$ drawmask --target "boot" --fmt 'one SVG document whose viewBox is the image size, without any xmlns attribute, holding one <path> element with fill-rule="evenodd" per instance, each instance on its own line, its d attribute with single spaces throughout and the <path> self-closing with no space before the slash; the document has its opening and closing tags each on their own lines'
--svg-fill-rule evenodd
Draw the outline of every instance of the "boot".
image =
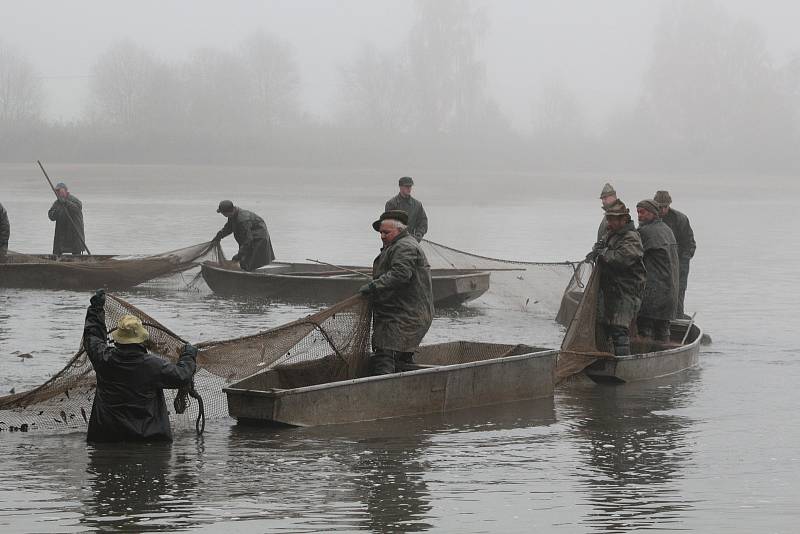
<svg viewBox="0 0 800 534">
<path fill-rule="evenodd" d="M 655 341 L 665 343 L 669 342 L 671 334 L 669 321 L 657 321 L 655 327 L 655 333 L 654 335 Z"/>
<path fill-rule="evenodd" d="M 614 352 L 616 356 L 626 356 L 631 354 L 630 349 L 630 340 L 628 336 L 619 336 L 613 339 Z"/>
</svg>

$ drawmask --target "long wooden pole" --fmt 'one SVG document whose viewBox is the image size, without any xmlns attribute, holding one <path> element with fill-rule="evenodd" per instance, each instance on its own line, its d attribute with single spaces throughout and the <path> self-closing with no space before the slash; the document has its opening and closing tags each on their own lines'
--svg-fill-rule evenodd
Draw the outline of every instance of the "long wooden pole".
<svg viewBox="0 0 800 534">
<path fill-rule="evenodd" d="M 315 263 L 324 265 L 328 266 L 344 271 L 360 275 L 366 278 L 371 280 L 372 277 L 365 273 L 355 270 L 350 269 L 332 264 L 323 261 L 311 259 L 307 258 L 306 261 L 310 261 Z"/>
<path fill-rule="evenodd" d="M 68 220 L 71 224 L 83 246 L 89 255 L 91 255 L 91 253 L 83 238 L 79 229 L 69 213 L 69 209 L 65 206 L 64 210 Z M 45 177 L 50 187 L 57 199 L 60 198 L 54 186 L 42 164 L 38 159 L 37 162 Z"/>
<path fill-rule="evenodd" d="M 696 315 L 695 311 L 692 315 L 686 331 L 684 335 L 682 340 L 681 345 L 685 344 L 692 326 Z"/>
</svg>

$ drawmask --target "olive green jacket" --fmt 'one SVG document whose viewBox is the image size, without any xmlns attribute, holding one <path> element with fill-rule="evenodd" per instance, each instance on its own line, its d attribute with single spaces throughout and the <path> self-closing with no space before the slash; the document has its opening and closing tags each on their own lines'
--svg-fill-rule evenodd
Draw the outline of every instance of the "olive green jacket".
<svg viewBox="0 0 800 534">
<path fill-rule="evenodd" d="M 646 274 L 643 262 L 643 249 L 641 239 L 631 221 L 621 230 L 606 233 L 606 247 L 601 250 L 598 256 L 598 263 L 600 271 L 600 282 L 598 319 L 603 324 L 628 327 L 639 310 L 644 289 Z"/>
<path fill-rule="evenodd" d="M 399 194 L 386 202 L 385 207 L 385 211 L 396 210 L 401 210 L 406 212 L 409 216 L 408 225 L 408 232 L 420 242 L 428 230 L 428 219 L 422 203 L 415 198 L 410 196 L 405 198 Z"/>
<path fill-rule="evenodd" d="M 64 199 L 59 199 L 54 202 L 48 212 L 49 220 L 56 222 L 53 245 L 53 255 L 59 255 L 64 253 L 81 254 L 85 249 L 83 243 L 85 239 L 83 213 L 82 215 L 82 202 L 76 197 L 70 194 Z"/>
<path fill-rule="evenodd" d="M 411 352 L 418 346 L 430 327 L 434 311 L 430 268 L 427 258 L 414 237 L 404 230 L 393 242 L 383 248 L 373 264 L 373 289 L 371 293 L 373 308 L 373 329 L 372 342 L 373 350 L 381 349 L 405 352 Z"/>
<path fill-rule="evenodd" d="M 679 269 L 678 246 L 671 230 L 661 219 L 657 219 L 650 223 L 640 225 L 638 231 L 641 237 L 644 254 L 644 263 L 646 270 L 646 283 L 639 314 L 640 316 L 659 320 L 670 320 L 676 317 L 679 283 Z"/>
</svg>

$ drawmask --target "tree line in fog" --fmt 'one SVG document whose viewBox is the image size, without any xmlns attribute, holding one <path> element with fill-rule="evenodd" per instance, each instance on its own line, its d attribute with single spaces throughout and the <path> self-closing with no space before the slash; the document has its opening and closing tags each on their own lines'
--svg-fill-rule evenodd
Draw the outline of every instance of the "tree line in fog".
<svg viewBox="0 0 800 534">
<path fill-rule="evenodd" d="M 668 6 L 660 17 L 640 92 L 627 108 L 610 115 L 599 130 L 587 125 L 587 110 L 567 84 L 554 79 L 530 97 L 530 130 L 515 130 L 488 89 L 485 60 L 481 59 L 481 44 L 490 24 L 485 12 L 462 0 L 418 2 L 416 17 L 402 45 L 390 50 L 364 45 L 353 59 L 340 67 L 335 109 L 324 120 L 308 114 L 298 96 L 302 85 L 291 45 L 263 31 L 249 35 L 234 50 L 198 49 L 185 61 L 168 62 L 133 41 L 120 41 L 100 53 L 90 74 L 90 100 L 80 119 L 67 123 L 44 120 L 41 76 L 30 61 L 7 44 L 0 43 L 0 161 L 29 161 L 40 157 L 59 161 L 108 162 L 238 163 L 284 166 L 357 166 L 406 165 L 457 168 L 552 169 L 727 170 L 797 171 L 800 161 L 795 154 L 800 138 L 800 56 L 778 65 L 768 53 L 762 29 L 746 20 L 738 20 L 712 1 L 685 1 Z"/>
</svg>

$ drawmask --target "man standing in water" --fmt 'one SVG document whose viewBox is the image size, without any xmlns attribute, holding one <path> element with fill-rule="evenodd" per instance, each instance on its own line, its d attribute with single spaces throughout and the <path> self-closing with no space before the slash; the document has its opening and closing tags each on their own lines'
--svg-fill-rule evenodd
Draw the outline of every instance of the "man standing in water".
<svg viewBox="0 0 800 534">
<path fill-rule="evenodd" d="M 212 241 L 218 242 L 232 233 L 239 246 L 238 252 L 232 257 L 232 261 L 238 261 L 242 270 L 251 271 L 268 264 L 275 260 L 275 256 L 267 227 L 263 219 L 254 213 L 237 207 L 229 200 L 224 200 L 219 203 L 217 211 L 228 219 L 223 228 L 216 235 Z"/>
<path fill-rule="evenodd" d="M 688 218 L 685 214 L 671 208 L 672 199 L 668 191 L 658 191 L 654 197 L 654 201 L 659 204 L 661 217 L 664 222 L 672 231 L 677 242 L 679 259 L 679 291 L 677 309 L 677 318 L 688 318 L 684 309 L 684 303 L 691 261 L 695 253 L 696 245 L 693 232 Z"/>
<path fill-rule="evenodd" d="M 197 349 L 190 345 L 186 344 L 177 364 L 172 364 L 165 357 L 149 354 L 144 344 L 150 337 L 138 318 L 128 314 L 121 318 L 116 329 L 111 334 L 116 346 L 108 347 L 104 307 L 106 298 L 104 290 L 99 290 L 90 300 L 85 322 L 83 343 L 97 377 L 97 385 L 87 432 L 87 442 L 137 441 L 171 441 L 172 435 L 163 389 L 176 389 L 189 384 L 195 372 Z"/>
<path fill-rule="evenodd" d="M 0 206 L 0 261 L 4 260 L 7 254 L 10 235 L 10 225 L 6 210 L 1 203 Z"/>
<path fill-rule="evenodd" d="M 631 219 L 629 209 L 618 199 L 614 204 L 606 208 L 607 232 L 604 240 L 599 241 L 587 259 L 597 262 L 599 269 L 598 322 L 604 330 L 606 336 L 611 338 L 614 352 L 617 356 L 630 355 L 630 325 L 639 310 L 645 283 L 645 272 L 642 243 Z"/>
<path fill-rule="evenodd" d="M 399 180 L 399 194 L 386 202 L 385 207 L 386 212 L 396 210 L 405 211 L 408 215 L 408 224 L 407 229 L 408 233 L 418 241 L 421 241 L 428 230 L 428 221 L 426 213 L 421 202 L 412 196 L 412 190 L 414 183 L 412 177 L 401 177 Z"/>
<path fill-rule="evenodd" d="M 70 193 L 65 183 L 59 182 L 55 187 L 57 199 L 48 211 L 49 220 L 56 222 L 53 246 L 53 254 L 58 256 L 65 253 L 76 254 L 82 254 L 85 249 L 85 235 L 81 201 Z"/>
<path fill-rule="evenodd" d="M 676 315 L 679 280 L 678 247 L 673 233 L 659 216 L 659 206 L 654 200 L 646 199 L 637 204 L 639 226 L 638 231 L 640 235 L 644 252 L 644 263 L 646 270 L 646 284 L 637 322 L 638 334 L 644 338 L 652 338 L 660 342 L 670 341 L 670 322 Z"/>
<path fill-rule="evenodd" d="M 360 288 L 359 292 L 372 299 L 373 311 L 372 357 L 370 362 L 371 374 L 375 375 L 392 373 L 402 369 L 402 363 L 411 363 L 414 352 L 430 327 L 434 311 L 431 276 L 429 263 L 417 240 L 409 234 L 407 227 L 408 216 L 405 211 L 386 211 L 373 224 L 373 228 L 380 233 L 383 246 L 379 255 L 373 262 L 373 280 Z"/>
</svg>

